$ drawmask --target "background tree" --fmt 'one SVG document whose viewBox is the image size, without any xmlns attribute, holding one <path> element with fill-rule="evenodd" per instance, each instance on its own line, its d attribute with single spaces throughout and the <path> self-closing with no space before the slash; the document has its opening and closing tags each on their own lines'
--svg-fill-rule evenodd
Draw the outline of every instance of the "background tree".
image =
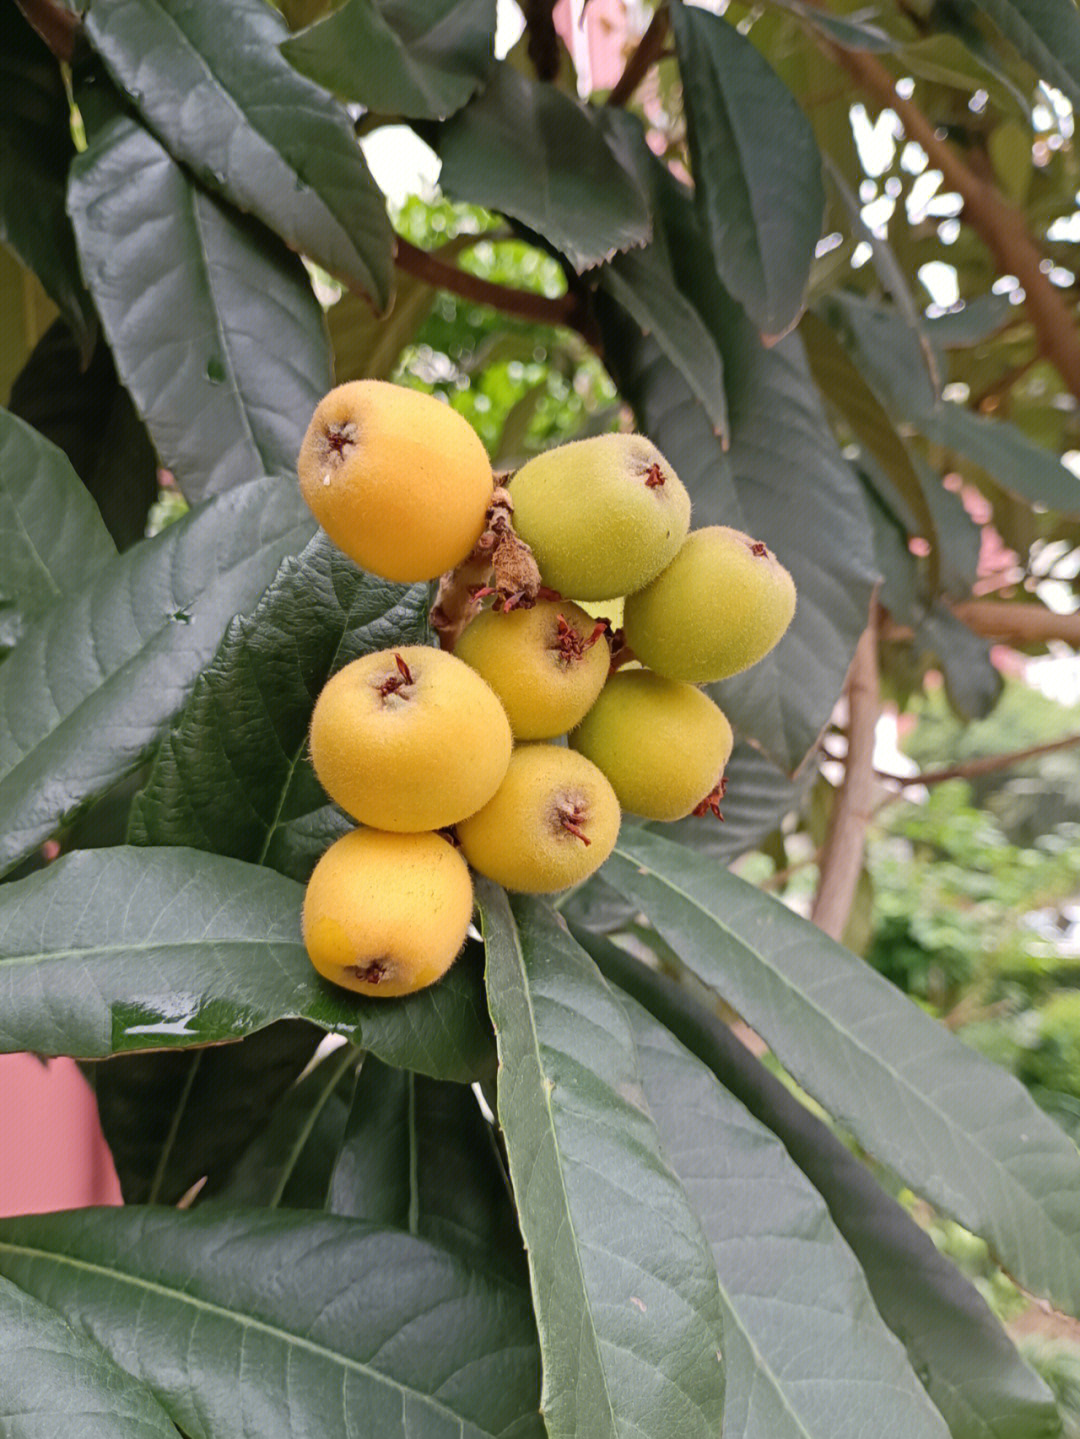
<svg viewBox="0 0 1080 1439">
<path fill-rule="evenodd" d="M 0 1222 L 0 1341 L 21 1356 L 0 1378 L 0 1414 L 16 1439 L 44 1406 L 79 1433 L 537 1435 L 770 1435 L 1034 1436 L 1060 1430 L 1052 1391 L 1023 1363 L 981 1295 L 894 1198 L 901 1184 L 986 1243 L 986 1263 L 1067 1312 L 1080 1308 L 1080 1158 L 1071 1139 L 1006 1071 L 975 1053 L 840 943 L 861 880 L 881 695 L 911 697 L 938 667 L 957 715 L 985 716 L 1002 692 L 990 640 L 1030 649 L 1076 637 L 1077 620 L 1044 604 L 1048 559 L 1076 546 L 1080 484 L 1072 470 L 1080 364 L 1075 308 L 1073 106 L 1080 88 L 1080 20 L 1069 0 L 828 8 L 795 0 L 716 13 L 672 0 L 645 16 L 612 90 L 582 98 L 550 4 L 527 4 L 521 44 L 496 60 L 494 0 L 348 0 L 341 6 L 176 0 L 0 0 L 0 222 L 8 409 L 0 419 L 0 870 L 0 1042 L 86 1060 L 129 1207 Z M 795 575 L 800 601 L 792 630 L 769 659 L 714 690 L 739 733 L 723 824 L 626 825 L 604 873 L 554 907 L 481 887 L 482 933 L 439 986 L 396 1003 L 351 998 L 317 983 L 299 941 L 301 882 L 346 821 L 322 796 L 304 752 L 313 699 L 331 672 L 367 650 L 429 639 L 427 586 L 393 586 L 359 572 L 316 535 L 292 474 L 302 432 L 330 380 L 369 374 L 440 389 L 475 422 L 498 465 L 632 414 L 692 490 L 696 523 L 732 523 L 765 539 Z M 724 866 L 774 838 L 811 791 L 819 800 L 814 925 Z M 356 139 L 403 119 L 438 152 L 443 203 L 389 213 Z M 819 739 L 844 694 L 847 716 L 839 774 Z M 978 563 L 990 520 L 1004 563 L 988 583 Z"/>
</svg>

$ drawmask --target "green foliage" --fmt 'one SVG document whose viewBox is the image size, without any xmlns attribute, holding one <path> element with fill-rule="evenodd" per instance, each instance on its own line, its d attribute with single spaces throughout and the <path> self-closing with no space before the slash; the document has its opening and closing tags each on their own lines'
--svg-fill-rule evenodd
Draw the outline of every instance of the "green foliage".
<svg viewBox="0 0 1080 1439">
<path fill-rule="evenodd" d="M 324 0 L 105 0 L 66 8 L 43 0 L 51 51 L 10 3 L 0 21 L 0 374 L 11 397 L 0 440 L 0 1048 L 86 1059 L 128 1207 L 0 1222 L 0 1351 L 0 1431 L 30 1439 L 35 1413 L 50 1431 L 509 1439 L 705 1436 L 1051 1439 L 1076 1403 L 1072 1361 L 1038 1358 L 1051 1387 L 1026 1366 L 999 1322 L 1024 1287 L 1080 1311 L 1080 1022 L 1072 961 L 1031 926 L 1068 910 L 1080 857 L 1075 750 L 1040 768 L 932 786 L 922 803 L 891 805 L 870 861 L 874 927 L 868 965 L 756 885 L 811 857 L 790 816 L 807 807 L 816 846 L 826 830 L 819 750 L 875 593 L 889 611 L 886 682 L 909 697 L 938 664 L 946 687 L 919 704 L 918 758 L 940 764 L 1053 739 L 1076 722 L 1000 681 L 989 647 L 954 608 L 981 580 L 992 513 L 1006 611 L 1071 580 L 1080 484 L 1063 453 L 1080 445 L 1069 332 L 1075 328 L 1073 113 L 1059 97 L 1080 93 L 1080 22 L 1069 0 L 829 12 L 795 1 L 718 13 L 670 0 L 638 58 L 658 61 L 607 105 L 580 94 L 568 47 L 536 5 L 512 59 L 496 59 L 492 1 L 351 0 L 328 15 Z M 696 524 L 731 523 L 768 542 L 795 576 L 800 596 L 792 629 L 764 663 L 716 691 L 738 732 L 724 825 L 696 818 L 665 829 L 628 822 L 604 871 L 556 906 L 482 886 L 482 928 L 440 984 L 396 1002 L 348 995 L 315 976 L 300 937 L 302 881 L 347 820 L 320 792 L 305 751 L 314 697 L 340 666 L 379 647 L 430 642 L 431 590 L 366 576 L 315 533 L 292 476 L 298 441 L 334 373 L 410 384 L 446 399 L 476 427 L 498 470 L 568 437 L 636 425 L 661 448 L 693 495 Z M 939 156 L 899 142 L 894 117 L 856 108 L 843 57 L 868 53 L 911 90 L 959 188 L 999 180 L 1014 208 L 987 241 L 986 208 L 938 193 Z M 441 158 L 440 192 L 390 208 L 368 170 L 359 139 L 405 117 Z M 947 268 L 963 307 L 924 307 L 932 260 Z M 1025 307 L 1007 268 L 1025 231 L 1037 252 Z M 724 867 L 756 846 L 766 850 L 736 879 Z M 903 1184 L 939 1246 L 894 1197 Z M 772 1050 L 760 1061 L 735 1016 Z"/>
</svg>

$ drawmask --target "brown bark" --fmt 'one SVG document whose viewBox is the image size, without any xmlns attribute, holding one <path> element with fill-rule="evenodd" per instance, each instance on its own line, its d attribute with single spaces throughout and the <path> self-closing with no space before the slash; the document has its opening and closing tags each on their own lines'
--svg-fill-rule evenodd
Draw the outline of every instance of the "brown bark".
<svg viewBox="0 0 1080 1439">
<path fill-rule="evenodd" d="M 402 270 L 438 288 L 444 289 L 480 304 L 489 305 L 505 313 L 519 316 L 540 323 L 582 329 L 584 322 L 581 299 L 569 289 L 564 295 L 554 298 L 492 282 L 471 274 L 397 236 L 395 262 Z"/>
<path fill-rule="evenodd" d="M 621 75 L 609 94 L 607 104 L 614 106 L 625 105 L 651 68 L 661 57 L 669 26 L 667 11 L 662 5 L 654 14 L 642 38 L 629 58 Z"/>
<path fill-rule="evenodd" d="M 849 714 L 847 731 L 848 743 L 844 777 L 834 799 L 833 809 L 820 861 L 818 886 L 810 917 L 827 934 L 840 941 L 850 913 L 862 868 L 867 828 L 873 812 L 874 767 L 873 756 L 876 725 L 880 709 L 880 698 L 877 653 L 878 622 L 875 600 L 870 622 L 860 639 L 848 674 L 847 691 Z"/>
</svg>

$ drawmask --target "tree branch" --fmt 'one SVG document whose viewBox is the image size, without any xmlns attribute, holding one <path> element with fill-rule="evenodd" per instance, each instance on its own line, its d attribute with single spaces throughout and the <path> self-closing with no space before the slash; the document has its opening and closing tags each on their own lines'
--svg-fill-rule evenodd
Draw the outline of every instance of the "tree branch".
<svg viewBox="0 0 1080 1439">
<path fill-rule="evenodd" d="M 971 599 L 952 603 L 952 611 L 969 629 L 985 638 L 1018 646 L 1045 646 L 1054 641 L 1063 642 L 1080 650 L 1080 611 L 1062 614 L 1048 609 L 1040 604 L 991 599 Z M 890 641 L 910 640 L 914 632 L 911 626 L 898 624 L 889 619 L 883 627 L 883 638 Z"/>
<path fill-rule="evenodd" d="M 464 271 L 398 236 L 396 240 L 395 262 L 402 270 L 438 288 L 450 291 L 474 302 L 490 306 L 503 312 L 544 324 L 574 328 L 589 339 L 589 326 L 581 298 L 570 289 L 562 296 L 554 298 L 492 282 Z"/>
<path fill-rule="evenodd" d="M 1040 267 L 1044 257 L 1027 230 L 1024 214 L 1004 200 L 994 185 L 976 176 L 954 148 L 938 136 L 936 129 L 914 103 L 899 96 L 892 76 L 877 58 L 868 54 L 844 50 L 823 40 L 828 51 L 866 92 L 897 113 L 908 139 L 918 142 L 950 187 L 963 199 L 963 218 L 986 244 L 1002 272 L 1015 275 L 1025 290 L 1025 308 L 1034 328 L 1040 353 L 1055 365 L 1069 390 L 1080 399 L 1080 347 L 1075 314 L 1061 291 L 1054 287 Z"/>
<path fill-rule="evenodd" d="M 57 59 L 63 62 L 71 62 L 74 51 L 75 39 L 80 27 L 79 16 L 54 0 L 16 0 L 17 5 L 28 22 L 43 40 Z"/>
<path fill-rule="evenodd" d="M 874 779 L 873 756 L 876 725 L 880 709 L 880 695 L 877 653 L 878 615 L 876 598 L 872 603 L 870 621 L 857 646 L 848 677 L 848 746 L 844 778 L 836 795 L 820 865 L 818 886 L 810 917 L 828 936 L 840 941 L 850 913 L 862 869 L 866 832 L 872 813 Z"/>
<path fill-rule="evenodd" d="M 922 785 L 930 786 L 956 778 L 975 778 L 1000 771 L 1034 758 L 1072 748 L 1080 744 L 1080 734 L 1074 734 L 1057 740 L 1009 752 L 975 758 L 970 760 L 909 776 L 901 776 L 875 770 L 876 778 L 905 788 Z"/>
<path fill-rule="evenodd" d="M 613 106 L 625 105 L 653 65 L 660 59 L 669 28 L 669 22 L 666 8 L 662 6 L 657 9 L 637 46 L 628 59 L 623 71 L 609 95 L 606 104 Z"/>
</svg>

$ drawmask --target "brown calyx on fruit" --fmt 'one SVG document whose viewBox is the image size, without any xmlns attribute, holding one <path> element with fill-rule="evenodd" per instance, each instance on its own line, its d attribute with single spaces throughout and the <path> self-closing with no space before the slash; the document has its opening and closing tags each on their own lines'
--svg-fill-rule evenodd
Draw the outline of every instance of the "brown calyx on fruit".
<svg viewBox="0 0 1080 1439">
<path fill-rule="evenodd" d="M 394 966 L 388 955 L 363 965 L 346 966 L 343 972 L 360 982 L 374 985 L 378 985 L 386 979 L 393 977 Z"/>
<path fill-rule="evenodd" d="M 442 649 L 452 652 L 461 633 L 477 612 L 482 598 L 494 594 L 494 608 L 506 610 L 532 607 L 541 591 L 541 577 L 531 550 L 514 532 L 511 520 L 513 505 L 509 492 L 497 483 L 487 512 L 485 529 L 470 555 L 452 571 L 440 580 L 438 595 L 431 613 L 431 621 Z"/>
<path fill-rule="evenodd" d="M 655 488 L 662 487 L 665 483 L 665 478 L 658 462 L 654 462 L 649 468 L 646 474 L 644 484 L 649 488 Z"/>
<path fill-rule="evenodd" d="M 584 796 L 579 793 L 559 795 L 553 806 L 553 815 L 555 827 L 581 841 L 584 845 L 589 846 L 592 842 L 582 827 L 587 823 L 590 816 L 589 806 Z"/>
<path fill-rule="evenodd" d="M 415 681 L 409 668 L 401 655 L 395 652 L 394 658 L 398 673 L 388 675 L 377 687 L 379 693 L 384 699 L 393 694 L 397 694 L 407 686 L 413 685 Z"/>
<path fill-rule="evenodd" d="M 567 621 L 563 614 L 558 614 L 555 641 L 549 648 L 555 651 L 560 662 L 567 667 L 582 660 L 587 652 L 610 627 L 609 621 L 598 619 L 589 637 L 585 637 Z"/>
<path fill-rule="evenodd" d="M 344 463 L 356 445 L 358 437 L 357 425 L 351 421 L 329 423 L 326 428 L 324 441 L 328 462 L 339 465 Z"/>
<path fill-rule="evenodd" d="M 724 818 L 720 810 L 720 802 L 726 793 L 727 783 L 725 776 L 721 776 L 717 783 L 692 811 L 693 815 L 700 817 L 710 813 L 722 822 Z"/>
<path fill-rule="evenodd" d="M 750 548 L 753 555 L 759 557 L 764 557 L 768 555 L 768 547 L 762 542 L 758 541 L 751 544 Z"/>
</svg>

